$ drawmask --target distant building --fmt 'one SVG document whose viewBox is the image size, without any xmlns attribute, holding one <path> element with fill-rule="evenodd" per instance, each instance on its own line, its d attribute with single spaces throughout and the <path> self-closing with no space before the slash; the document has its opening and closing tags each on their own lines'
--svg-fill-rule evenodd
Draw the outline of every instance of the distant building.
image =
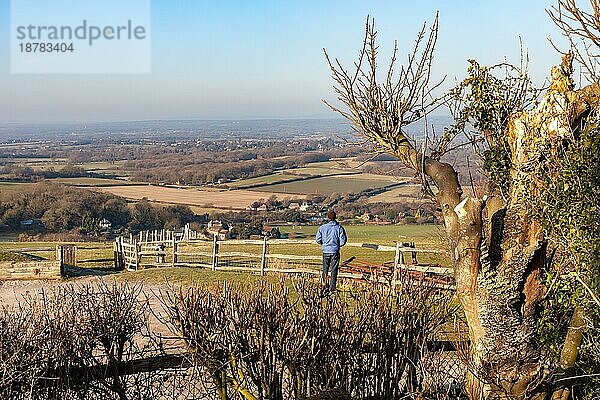
<svg viewBox="0 0 600 400">
<path fill-rule="evenodd" d="M 382 219 L 379 215 L 372 215 L 368 213 L 364 213 L 360 218 L 363 222 L 364 223 L 368 225 L 390 225 L 392 221 L 387 221 Z"/>
<path fill-rule="evenodd" d="M 244 208 L 248 211 L 253 211 L 257 212 L 262 211 L 269 211 L 269 207 L 267 204 L 263 204 L 259 205 L 258 203 L 254 203 Z"/>
<path fill-rule="evenodd" d="M 295 202 L 291 202 L 288 207 L 291 210 L 296 210 L 300 209 L 301 205 L 299 203 Z"/>
<path fill-rule="evenodd" d="M 305 212 L 311 209 L 312 209 L 312 205 L 306 202 L 303 202 L 301 206 L 300 204 L 299 210 Z"/>
<path fill-rule="evenodd" d="M 279 228 L 277 227 L 272 226 L 268 225 L 263 225 L 262 235 L 268 237 L 278 239 L 282 236 Z"/>
<path fill-rule="evenodd" d="M 359 217 L 363 222 L 364 223 L 366 223 L 372 220 L 374 218 L 370 213 L 366 212 Z"/>
<path fill-rule="evenodd" d="M 233 229 L 226 224 L 218 220 L 208 222 L 207 232 L 214 237 L 215 236 L 220 240 L 225 240 L 233 238 Z"/>
<path fill-rule="evenodd" d="M 98 226 L 99 227 L 101 231 L 110 231 L 112 228 L 112 223 L 108 220 L 104 218 L 103 219 L 99 221 Z"/>
</svg>

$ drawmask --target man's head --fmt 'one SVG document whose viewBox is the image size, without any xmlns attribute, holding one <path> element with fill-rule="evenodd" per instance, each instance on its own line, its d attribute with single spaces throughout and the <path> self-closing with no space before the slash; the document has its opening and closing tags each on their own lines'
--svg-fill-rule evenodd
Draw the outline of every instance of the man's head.
<svg viewBox="0 0 600 400">
<path fill-rule="evenodd" d="M 331 210 L 327 213 L 327 218 L 331 221 L 337 220 L 336 219 L 337 215 L 336 215 L 335 211 Z"/>
</svg>

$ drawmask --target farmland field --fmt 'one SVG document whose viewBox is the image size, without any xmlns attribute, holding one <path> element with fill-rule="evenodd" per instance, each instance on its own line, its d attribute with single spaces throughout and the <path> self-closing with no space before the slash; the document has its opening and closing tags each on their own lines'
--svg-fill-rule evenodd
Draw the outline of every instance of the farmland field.
<svg viewBox="0 0 600 400">
<path fill-rule="evenodd" d="M 154 202 L 174 204 L 180 204 L 210 208 L 235 209 L 242 210 L 254 202 L 261 199 L 265 199 L 274 194 L 280 198 L 289 197 L 278 193 L 267 193 L 259 191 L 240 190 L 220 191 L 214 191 L 191 189 L 184 189 L 146 185 L 141 186 L 133 185 L 126 186 L 98 187 L 88 187 L 88 189 L 96 190 L 120 196 L 132 200 L 139 200 L 146 198 L 150 201 Z M 295 198 L 303 198 L 303 196 L 292 196 Z"/>
<path fill-rule="evenodd" d="M 252 178 L 244 179 L 228 183 L 227 186 L 234 188 L 241 188 L 253 186 L 274 184 L 280 182 L 285 182 L 296 179 L 303 179 L 313 177 L 323 177 L 337 175 L 350 175 L 359 174 L 359 172 L 352 170 L 335 168 L 319 167 L 315 167 L 314 164 L 309 164 L 306 167 L 294 168 L 275 172 L 271 174 L 261 176 Z"/>
<path fill-rule="evenodd" d="M 26 183 L 5 182 L 0 182 L 0 192 L 9 192 L 24 188 L 25 187 L 32 184 Z"/>
<path fill-rule="evenodd" d="M 228 183 L 226 185 L 232 188 L 237 188 L 263 185 L 267 185 L 290 180 L 291 179 L 299 178 L 293 174 L 289 174 L 285 172 L 278 172 L 272 174 L 245 179 Z"/>
<path fill-rule="evenodd" d="M 292 182 L 268 185 L 260 187 L 253 188 L 253 190 L 291 194 L 323 194 L 327 195 L 333 193 L 356 193 L 367 189 L 382 188 L 400 182 L 390 177 L 368 174 L 345 174 L 343 175 L 329 176 Z"/>
<path fill-rule="evenodd" d="M 88 186 L 114 186 L 131 185 L 137 183 L 118 179 L 91 178 L 78 177 L 76 178 L 58 178 L 48 180 L 51 182 L 61 183 L 66 185 L 83 187 Z M 139 181 L 137 184 L 140 184 Z"/>
<path fill-rule="evenodd" d="M 370 203 L 380 202 L 385 203 L 395 203 L 402 202 L 413 201 L 421 197 L 421 185 L 413 184 L 407 184 L 400 187 L 392 189 L 380 194 L 370 197 L 369 200 Z"/>
</svg>

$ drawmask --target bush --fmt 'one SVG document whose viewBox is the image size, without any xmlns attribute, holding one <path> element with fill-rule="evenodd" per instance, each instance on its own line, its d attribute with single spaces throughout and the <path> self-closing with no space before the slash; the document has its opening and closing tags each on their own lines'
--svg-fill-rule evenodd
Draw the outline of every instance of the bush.
<svg viewBox="0 0 600 400">
<path fill-rule="evenodd" d="M 396 294 L 387 287 L 370 287 L 359 289 L 350 297 L 333 296 L 323 301 L 319 295 L 319 287 L 306 281 L 295 281 L 295 294 L 282 283 L 278 285 L 262 284 L 246 291 L 243 287 L 225 286 L 217 290 L 194 288 L 176 293 L 167 301 L 172 319 L 172 328 L 186 340 L 192 362 L 212 378 L 215 394 L 222 398 L 239 396 L 248 399 L 303 399 L 322 390 L 344 390 L 358 398 L 398 399 L 423 390 L 422 358 L 426 352 L 426 342 L 433 338 L 447 318 L 452 314 L 448 296 L 427 285 L 414 286 L 407 281 Z"/>
<path fill-rule="evenodd" d="M 38 296 L 28 294 L 17 308 L 3 307 L 0 311 L 0 398 L 20 399 L 111 398 L 127 399 L 127 391 L 140 391 L 141 386 L 132 387 L 130 380 L 115 373 L 118 364 L 142 353 L 143 349 L 136 344 L 134 337 L 146 331 L 148 306 L 140 297 L 141 287 L 115 284 L 108 285 L 99 280 L 97 284 L 62 286 L 54 291 L 44 292 Z"/>
</svg>

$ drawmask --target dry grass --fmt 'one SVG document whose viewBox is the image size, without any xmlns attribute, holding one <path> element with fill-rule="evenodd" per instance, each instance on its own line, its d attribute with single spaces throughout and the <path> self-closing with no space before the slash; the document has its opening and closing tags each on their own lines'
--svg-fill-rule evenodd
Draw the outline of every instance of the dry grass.
<svg viewBox="0 0 600 400">
<path fill-rule="evenodd" d="M 97 190 L 109 193 L 132 200 L 140 200 L 144 198 L 154 202 L 174 204 L 181 204 L 209 208 L 223 208 L 243 210 L 252 203 L 261 199 L 266 199 L 274 194 L 280 198 L 290 197 L 279 193 L 275 193 L 243 190 L 217 191 L 211 191 L 191 189 L 182 189 L 147 185 L 141 186 L 128 185 L 130 186 L 118 186 L 97 188 L 91 187 L 87 189 Z M 292 196 L 295 198 L 303 198 L 303 196 Z"/>
<path fill-rule="evenodd" d="M 60 183 L 67 185 L 81 187 L 92 186 L 114 186 L 131 185 L 136 183 L 130 182 L 119 179 L 92 178 L 86 177 L 77 177 L 75 178 L 61 178 L 51 179 L 48 181 Z M 136 184 L 140 184 L 139 182 Z"/>
<path fill-rule="evenodd" d="M 29 183 L 3 182 L 0 182 L 0 192 L 13 192 L 19 190 L 21 190 L 27 187 L 33 185 Z"/>
</svg>

